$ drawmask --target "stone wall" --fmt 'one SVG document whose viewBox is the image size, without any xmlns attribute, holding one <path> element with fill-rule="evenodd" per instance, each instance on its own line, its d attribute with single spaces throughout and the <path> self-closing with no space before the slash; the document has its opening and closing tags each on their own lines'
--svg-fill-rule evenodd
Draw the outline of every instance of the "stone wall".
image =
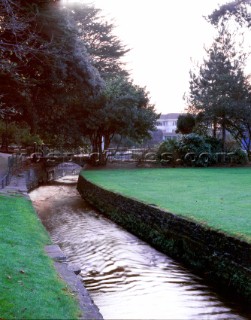
<svg viewBox="0 0 251 320">
<path fill-rule="evenodd" d="M 251 303 L 251 245 L 238 239 L 205 227 L 197 223 L 175 215 L 151 205 L 146 204 L 103 189 L 91 183 L 80 175 L 78 180 L 77 189 L 83 198 L 115 222 L 164 253 L 183 263 L 191 269 L 216 284 Z"/>
</svg>

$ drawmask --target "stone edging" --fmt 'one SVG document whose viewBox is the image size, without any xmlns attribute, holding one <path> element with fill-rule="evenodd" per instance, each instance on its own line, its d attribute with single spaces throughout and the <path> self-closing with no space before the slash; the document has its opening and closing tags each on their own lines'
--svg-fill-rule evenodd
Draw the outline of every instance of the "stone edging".
<svg viewBox="0 0 251 320">
<path fill-rule="evenodd" d="M 45 250 L 50 257 L 54 260 L 54 264 L 57 271 L 61 278 L 67 283 L 71 290 L 77 298 L 79 302 L 79 305 L 83 315 L 81 318 L 82 320 L 91 319 L 95 319 L 99 320 L 104 319 L 100 313 L 98 308 L 90 297 L 89 294 L 83 285 L 81 280 L 76 276 L 81 272 L 81 268 L 77 266 L 69 266 L 66 262 L 66 257 L 58 245 L 45 246 Z"/>
<path fill-rule="evenodd" d="M 186 265 L 194 271 L 216 284 L 221 286 L 246 301 L 251 303 L 251 245 L 245 242 L 217 231 L 205 227 L 199 224 L 158 208 L 104 189 L 88 181 L 81 174 L 78 180 L 77 189 L 83 198 L 106 215 L 112 220 L 161 251 L 178 260 Z"/>
<path fill-rule="evenodd" d="M 77 275 L 80 271 L 78 267 L 69 265 L 64 261 L 66 261 L 66 257 L 60 248 L 56 245 L 45 246 L 45 250 L 49 257 L 53 259 L 55 268 L 60 277 L 64 280 L 78 300 L 80 309 L 82 313 L 81 320 L 95 319 L 100 320 L 104 318 L 99 311 L 98 307 L 94 303 L 79 277 Z M 40 183 L 46 181 L 42 179 L 45 174 L 41 168 L 37 168 L 33 169 L 29 169 L 11 177 L 11 180 L 9 185 L 3 189 L 0 190 L 0 194 L 6 195 L 20 195 L 27 198 L 31 201 L 28 192 L 32 189 L 38 187 Z"/>
</svg>

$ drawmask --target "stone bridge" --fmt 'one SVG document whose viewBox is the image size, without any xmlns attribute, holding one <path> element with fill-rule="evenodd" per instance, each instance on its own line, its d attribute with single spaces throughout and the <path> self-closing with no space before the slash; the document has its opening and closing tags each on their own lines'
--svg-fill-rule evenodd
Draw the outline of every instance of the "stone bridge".
<svg viewBox="0 0 251 320">
<path fill-rule="evenodd" d="M 82 155 L 73 155 L 75 154 L 69 155 L 63 155 L 59 154 L 42 156 L 38 157 L 37 157 L 35 153 L 32 158 L 34 162 L 40 162 L 44 163 L 45 167 L 54 167 L 62 163 L 70 163 L 68 162 L 74 163 L 82 167 L 83 167 L 87 159 L 87 157 Z"/>
<path fill-rule="evenodd" d="M 46 169 L 47 181 L 51 181 L 56 180 L 65 176 L 78 176 L 81 170 L 82 170 L 82 166 L 78 165 L 77 163 L 71 162 L 63 162 L 55 165 L 46 167 Z"/>
<path fill-rule="evenodd" d="M 44 156 L 39 153 L 32 153 L 31 158 L 32 162 L 39 163 L 43 164 L 43 167 L 45 171 L 47 181 L 51 181 L 56 180 L 65 176 L 79 175 L 79 174 L 87 159 L 86 156 L 81 155 L 57 153 L 50 153 Z"/>
</svg>

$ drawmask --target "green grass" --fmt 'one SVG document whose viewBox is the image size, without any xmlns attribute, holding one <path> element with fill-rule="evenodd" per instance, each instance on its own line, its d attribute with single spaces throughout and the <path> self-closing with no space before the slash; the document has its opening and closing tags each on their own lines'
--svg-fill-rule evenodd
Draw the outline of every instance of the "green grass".
<svg viewBox="0 0 251 320">
<path fill-rule="evenodd" d="M 55 269 L 52 260 L 45 253 L 44 246 L 50 243 L 49 236 L 39 220 L 34 210 L 30 201 L 22 197 L 8 197 L 0 196 L 0 319 L 77 319 L 80 311 L 77 302 L 68 289 L 66 283 L 59 278 Z"/>
<path fill-rule="evenodd" d="M 82 175 L 92 182 L 105 188 L 150 204 L 154 204 L 171 212 L 200 222 L 210 227 L 241 238 L 251 243 L 251 168 L 161 168 L 159 169 L 109 170 L 98 170 L 82 171 Z"/>
</svg>

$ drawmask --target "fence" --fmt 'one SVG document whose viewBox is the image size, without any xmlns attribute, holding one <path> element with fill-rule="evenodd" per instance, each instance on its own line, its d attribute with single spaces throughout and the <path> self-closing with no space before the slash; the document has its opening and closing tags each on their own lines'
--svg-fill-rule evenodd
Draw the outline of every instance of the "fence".
<svg viewBox="0 0 251 320">
<path fill-rule="evenodd" d="M 8 158 L 8 170 L 6 174 L 0 180 L 0 188 L 2 189 L 9 185 L 11 180 L 12 175 L 18 170 L 21 169 L 26 158 L 24 155 L 23 155 L 14 154 L 9 157 Z"/>
</svg>

